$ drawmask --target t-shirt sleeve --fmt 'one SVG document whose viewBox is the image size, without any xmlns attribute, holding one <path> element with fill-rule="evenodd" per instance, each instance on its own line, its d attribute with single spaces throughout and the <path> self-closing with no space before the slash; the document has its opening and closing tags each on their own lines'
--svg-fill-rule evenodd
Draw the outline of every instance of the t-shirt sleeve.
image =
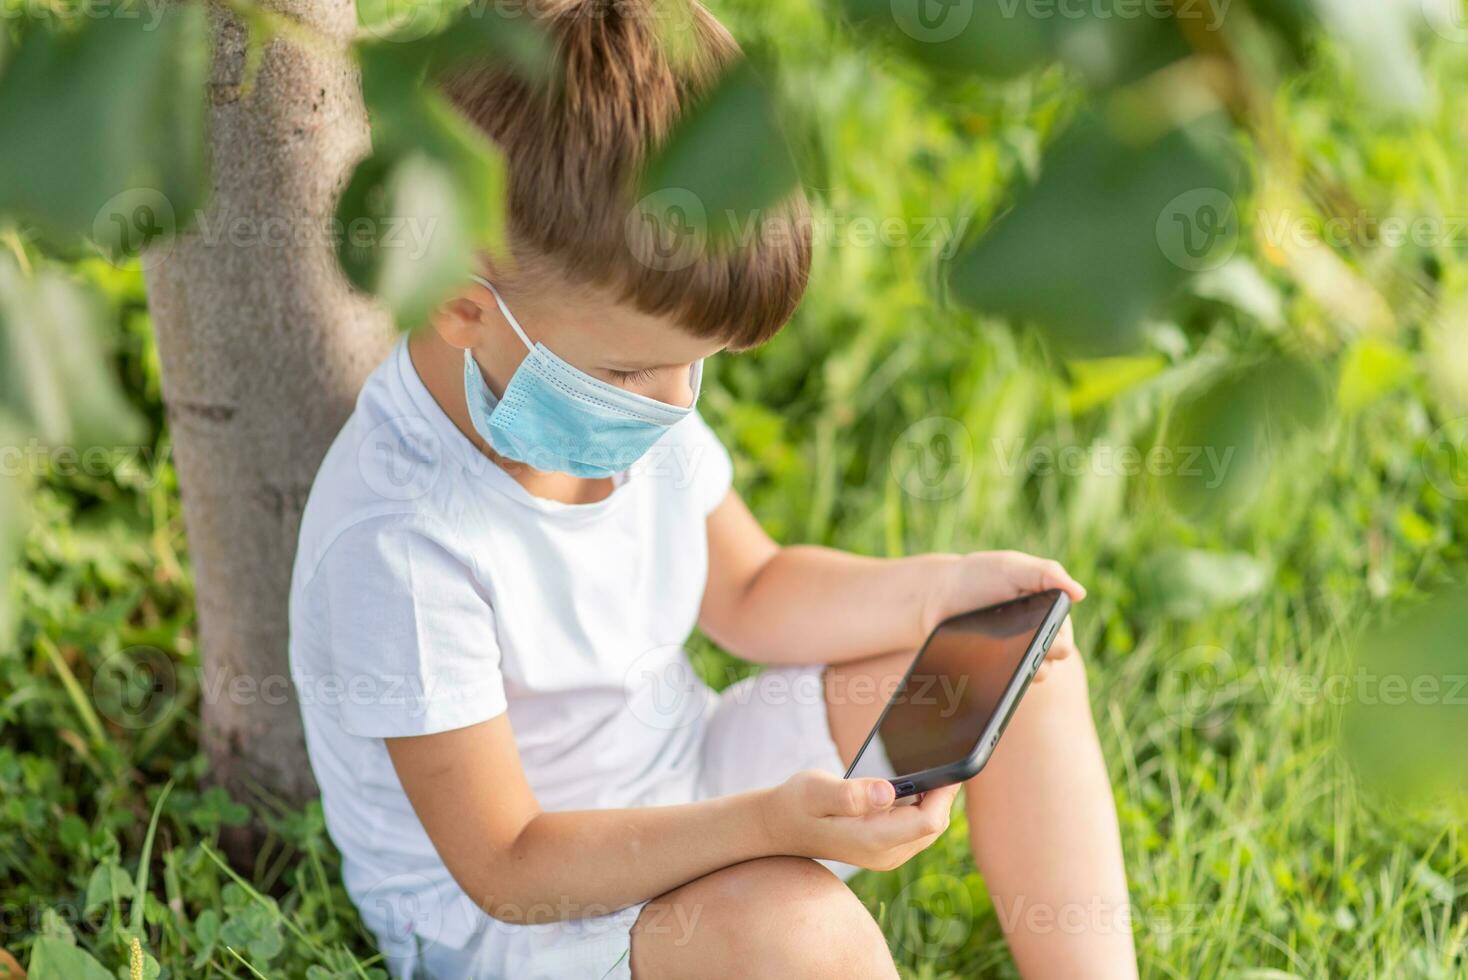
<svg viewBox="0 0 1468 980">
<path fill-rule="evenodd" d="M 684 421 L 688 428 L 684 443 L 691 474 L 691 487 L 700 508 L 704 514 L 711 513 L 723 500 L 732 486 L 733 467 L 730 455 L 717 436 L 697 412 Z"/>
<path fill-rule="evenodd" d="M 420 521 L 391 517 L 368 519 L 345 530 L 329 547 L 311 581 L 324 615 L 322 640 L 329 650 L 332 678 L 309 679 L 301 697 L 317 696 L 335 705 L 342 728 L 350 734 L 369 737 L 397 737 L 429 734 L 472 725 L 504 713 L 506 704 L 494 613 L 469 557 L 452 545 L 452 537 Z"/>
</svg>

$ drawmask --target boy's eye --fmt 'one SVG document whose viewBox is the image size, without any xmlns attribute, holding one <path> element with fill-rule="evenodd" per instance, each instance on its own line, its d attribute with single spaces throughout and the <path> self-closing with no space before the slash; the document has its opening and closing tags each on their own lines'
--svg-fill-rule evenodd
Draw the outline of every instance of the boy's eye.
<svg viewBox="0 0 1468 980">
<path fill-rule="evenodd" d="M 656 375 L 653 369 L 641 369 L 633 371 L 622 371 L 607 369 L 607 373 L 612 380 L 621 384 L 639 384 L 650 380 Z"/>
</svg>

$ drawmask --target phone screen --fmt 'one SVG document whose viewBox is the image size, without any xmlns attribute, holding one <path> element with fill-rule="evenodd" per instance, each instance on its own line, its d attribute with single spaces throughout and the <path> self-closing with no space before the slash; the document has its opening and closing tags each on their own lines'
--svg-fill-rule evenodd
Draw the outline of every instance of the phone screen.
<svg viewBox="0 0 1468 980">
<path fill-rule="evenodd" d="M 1040 593 L 947 620 L 931 635 L 910 672 L 895 692 L 885 715 L 847 775 L 889 777 L 914 774 L 967 759 L 979 743 L 1056 599 L 1054 592 Z"/>
</svg>

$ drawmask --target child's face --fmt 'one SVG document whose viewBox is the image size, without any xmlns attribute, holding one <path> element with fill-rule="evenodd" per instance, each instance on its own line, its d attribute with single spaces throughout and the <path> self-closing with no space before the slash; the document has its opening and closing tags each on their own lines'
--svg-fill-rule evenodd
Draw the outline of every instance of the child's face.
<svg viewBox="0 0 1468 980">
<path fill-rule="evenodd" d="M 566 362 L 592 376 L 622 388 L 676 406 L 687 406 L 693 398 L 690 367 L 697 361 L 723 349 L 723 342 L 691 336 L 670 319 L 645 314 L 603 293 L 561 282 L 541 280 L 533 286 L 495 283 L 505 303 L 533 343 L 542 343 Z M 489 289 L 472 283 L 460 297 L 444 308 L 433 324 L 442 337 L 454 347 L 471 349 L 491 389 L 499 397 L 528 351 L 500 312 Z"/>
</svg>

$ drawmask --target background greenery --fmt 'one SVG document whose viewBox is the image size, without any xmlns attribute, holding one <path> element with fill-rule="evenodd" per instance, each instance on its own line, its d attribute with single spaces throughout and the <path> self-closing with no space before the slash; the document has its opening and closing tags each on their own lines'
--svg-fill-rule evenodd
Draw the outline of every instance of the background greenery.
<svg viewBox="0 0 1468 980">
<path fill-rule="evenodd" d="M 1468 151 L 1468 44 L 1424 36 L 1425 107 L 1415 115 L 1386 112 L 1336 44 L 1314 40 L 1301 69 L 1264 93 L 1275 130 L 1243 153 L 1252 190 L 1234 195 L 1241 230 L 1231 260 L 1169 293 L 1122 357 L 1078 359 L 1063 339 L 945 303 L 946 243 L 875 241 L 853 219 L 894 220 L 914 240 L 931 218 L 984 230 L 1035 177 L 1044 147 L 1082 104 L 1068 67 L 1052 67 L 1005 82 L 954 78 L 919 68 L 890 47 L 857 41 L 804 0 L 715 3 L 744 41 L 773 50 L 815 133 L 803 163 L 816 195 L 820 244 L 810 292 L 790 327 L 762 351 L 716 359 L 702 406 L 735 455 L 738 485 L 767 527 L 785 541 L 819 541 L 873 554 L 1013 546 L 1059 557 L 1092 591 L 1075 618 L 1120 811 L 1145 976 L 1448 977 L 1468 975 L 1468 847 L 1453 800 L 1404 797 L 1353 771 L 1341 732 L 1386 719 L 1322 693 L 1323 681 L 1390 669 L 1401 644 L 1359 641 L 1386 605 L 1440 592 L 1463 578 L 1468 489 L 1457 420 L 1468 414 L 1468 236 L 1461 162 Z M 33 492 L 0 680 L 0 943 L 40 977 L 124 976 L 135 958 L 148 976 L 375 976 L 375 955 L 341 886 L 318 806 L 261 813 L 274 833 L 253 867 L 231 872 L 215 851 L 220 830 L 250 816 L 218 790 L 205 790 L 197 740 L 198 658 L 189 567 L 141 277 L 135 265 L 88 258 L 57 266 L 12 232 L 3 250 L 85 287 L 104 307 L 114 365 L 146 434 L 99 468 L 47 452 Z M 907 973 L 922 977 L 1013 974 L 994 909 L 955 825 L 945 840 L 896 873 L 856 879 Z M 1166 474 L 1120 473 L 1117 452 L 1187 444 L 1192 435 L 1217 448 L 1259 441 L 1243 476 L 1212 489 Z M 1209 426 L 1245 402 L 1315 386 L 1331 396 L 1304 424 L 1240 431 Z M 1390 245 L 1369 224 L 1394 215 L 1429 219 L 1436 234 Z M 1461 605 L 1438 606 L 1424 650 L 1462 636 Z M 1278 232 L 1343 216 L 1359 220 L 1329 245 Z M 740 670 L 699 640 L 698 661 L 721 684 Z M 1429 735 L 1460 734 L 1467 708 L 1449 706 Z M 1310 372 L 1260 375 L 1280 350 Z M 1083 237 L 1089 215 L 1076 208 L 1057 213 Z"/>
</svg>

